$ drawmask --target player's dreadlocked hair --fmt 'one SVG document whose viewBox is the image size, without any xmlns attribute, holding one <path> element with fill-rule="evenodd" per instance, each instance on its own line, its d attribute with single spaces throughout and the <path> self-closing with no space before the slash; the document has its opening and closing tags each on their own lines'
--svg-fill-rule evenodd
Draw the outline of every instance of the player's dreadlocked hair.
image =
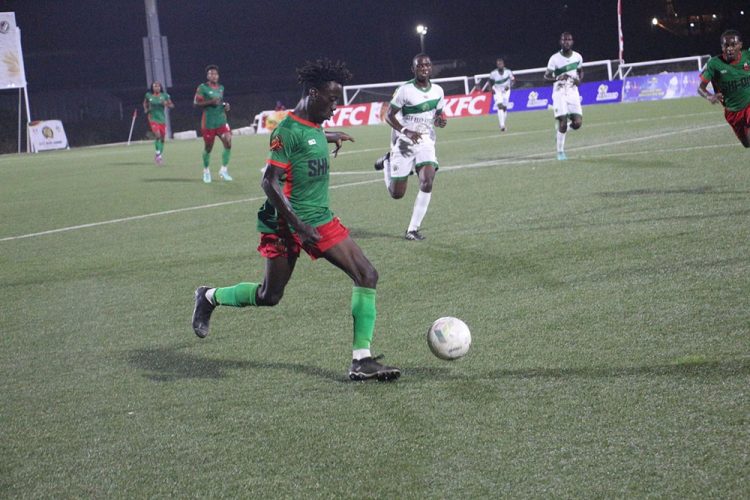
<svg viewBox="0 0 750 500">
<path fill-rule="evenodd" d="M 322 58 L 314 61 L 306 61 L 304 65 L 297 69 L 298 81 L 303 87 L 303 92 L 307 92 L 311 88 L 315 88 L 319 89 L 327 82 L 334 81 L 342 85 L 349 81 L 352 76 L 351 72 L 347 69 L 345 63 L 340 61 L 334 62 L 326 58 Z"/>
</svg>

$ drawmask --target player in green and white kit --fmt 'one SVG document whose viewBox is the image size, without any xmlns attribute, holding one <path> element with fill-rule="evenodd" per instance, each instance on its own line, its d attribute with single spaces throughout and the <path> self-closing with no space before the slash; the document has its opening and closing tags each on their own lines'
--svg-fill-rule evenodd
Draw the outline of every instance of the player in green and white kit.
<svg viewBox="0 0 750 500">
<path fill-rule="evenodd" d="M 583 76 L 582 66 L 583 62 L 581 54 L 572 50 L 573 42 L 573 36 L 567 32 L 561 33 L 560 42 L 561 50 L 550 57 L 544 77 L 547 80 L 554 81 L 553 92 L 553 108 L 555 119 L 559 122 L 556 135 L 557 155 L 557 160 L 567 160 L 564 150 L 565 138 L 569 120 L 571 129 L 578 130 L 582 125 L 582 114 L 581 99 L 578 88 Z"/>
<path fill-rule="evenodd" d="M 505 67 L 505 63 L 503 58 L 496 59 L 496 68 L 491 72 L 488 80 L 485 85 L 490 84 L 490 88 L 493 92 L 501 132 L 506 132 L 506 121 L 511 90 L 515 81 L 515 78 L 511 70 Z"/>
<path fill-rule="evenodd" d="M 421 241 L 425 238 L 419 230 L 429 205 L 435 174 L 439 167 L 435 150 L 436 134 L 433 126 L 446 127 L 447 121 L 442 111 L 445 106 L 444 92 L 441 86 L 431 83 L 432 65 L 430 57 L 425 54 L 419 54 L 413 58 L 412 70 L 415 77 L 401 86 L 394 92 L 385 121 L 392 127 L 390 152 L 375 162 L 375 169 L 384 171 L 385 184 L 391 197 L 395 199 L 401 199 L 406 192 L 408 176 L 415 170 L 420 183 L 410 222 L 405 233 L 405 240 Z"/>
<path fill-rule="evenodd" d="M 720 103 L 725 107 L 725 118 L 744 147 L 750 148 L 750 52 L 742 49 L 742 36 L 737 30 L 727 30 L 720 36 L 722 51 L 722 55 L 711 57 L 701 75 L 701 81 L 697 93 L 713 104 Z M 712 83 L 714 94 L 709 93 L 707 89 L 708 83 Z"/>
<path fill-rule="evenodd" d="M 302 248 L 314 259 L 322 257 L 346 273 L 354 282 L 351 303 L 351 313 L 353 317 L 353 355 L 348 374 L 352 380 L 396 380 L 400 375 L 399 369 L 382 365 L 370 353 L 376 317 L 376 288 L 378 273 L 355 242 L 349 237 L 349 231 L 329 209 L 329 176 L 330 156 L 327 143 L 336 143 L 335 155 L 344 140 L 354 141 L 349 135 L 341 132 L 324 132 L 320 125 L 332 116 L 342 96 L 343 84 L 352 76 L 345 65 L 323 59 L 308 63 L 297 70 L 299 82 L 303 85 L 303 95 L 293 112 L 281 121 L 271 135 L 269 153 L 261 186 L 268 198 L 258 213 L 257 228 L 261 234 L 258 250 L 265 258 L 265 276 L 262 283 L 241 283 L 231 287 L 217 288 L 202 286 L 196 290 L 192 324 L 194 332 L 202 339 L 208 335 L 211 314 L 218 305 L 239 307 L 254 306 L 275 306 L 280 300 L 293 272 Z M 310 300 L 324 300 L 321 293 Z"/>
<path fill-rule="evenodd" d="M 163 151 L 166 134 L 166 119 L 165 108 L 174 108 L 171 98 L 168 93 L 162 90 L 161 82 L 154 81 L 149 90 L 145 95 L 143 103 L 143 108 L 151 129 L 155 136 L 155 163 L 160 166 L 163 162 Z"/>
<path fill-rule="evenodd" d="M 228 124 L 226 114 L 230 109 L 230 105 L 223 100 L 224 86 L 218 83 L 219 79 L 219 70 L 217 65 L 210 65 L 206 67 L 207 82 L 199 85 L 194 98 L 194 106 L 202 108 L 201 131 L 204 142 L 203 163 L 203 181 L 208 184 L 212 180 L 209 168 L 211 151 L 216 137 L 218 136 L 223 144 L 222 165 L 219 172 L 220 177 L 226 181 L 232 181 L 227 168 L 231 155 L 231 130 Z"/>
</svg>

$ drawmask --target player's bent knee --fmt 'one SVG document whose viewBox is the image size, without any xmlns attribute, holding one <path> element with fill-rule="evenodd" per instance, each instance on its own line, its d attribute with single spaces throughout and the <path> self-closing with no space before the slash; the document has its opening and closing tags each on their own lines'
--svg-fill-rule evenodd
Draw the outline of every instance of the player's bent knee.
<svg viewBox="0 0 750 500">
<path fill-rule="evenodd" d="M 258 296 L 256 298 L 256 304 L 259 306 L 275 306 L 280 303 L 283 296 L 283 292 L 275 292 L 271 293 L 267 292 L 262 294 L 258 292 Z"/>
<path fill-rule="evenodd" d="M 354 281 L 357 286 L 369 288 L 376 288 L 379 277 L 377 270 L 371 265 L 369 265 L 360 271 L 360 276 Z"/>
</svg>

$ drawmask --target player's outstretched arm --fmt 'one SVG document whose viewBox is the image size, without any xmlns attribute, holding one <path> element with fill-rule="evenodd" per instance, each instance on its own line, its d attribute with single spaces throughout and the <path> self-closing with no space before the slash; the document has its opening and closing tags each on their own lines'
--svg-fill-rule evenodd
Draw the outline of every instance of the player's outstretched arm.
<svg viewBox="0 0 750 500">
<path fill-rule="evenodd" d="M 697 90 L 698 95 L 709 101 L 712 104 L 723 103 L 723 94 L 717 93 L 712 94 L 708 91 L 707 86 L 709 82 L 705 80 L 701 80 L 701 82 Z"/>
<path fill-rule="evenodd" d="M 348 141 L 355 142 L 354 138 L 348 134 L 343 132 L 331 131 L 325 131 L 326 139 L 328 143 L 335 143 L 336 146 L 332 153 L 335 159 L 337 155 L 343 144 L 343 141 Z"/>
</svg>

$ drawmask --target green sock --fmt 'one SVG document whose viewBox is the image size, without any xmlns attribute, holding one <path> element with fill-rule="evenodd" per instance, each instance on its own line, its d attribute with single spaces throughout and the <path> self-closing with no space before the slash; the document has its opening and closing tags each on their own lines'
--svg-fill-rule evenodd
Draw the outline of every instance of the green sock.
<svg viewBox="0 0 750 500">
<path fill-rule="evenodd" d="M 376 290 L 372 288 L 357 287 L 353 287 L 351 310 L 354 322 L 353 333 L 353 349 L 369 349 L 373 336 L 376 317 Z"/>
<path fill-rule="evenodd" d="M 228 166 L 231 155 L 231 149 L 224 149 L 222 156 L 222 166 Z"/>
<path fill-rule="evenodd" d="M 157 154 L 161 154 L 163 150 L 163 143 L 160 139 L 156 139 L 155 142 L 155 150 Z"/>
<path fill-rule="evenodd" d="M 202 156 L 204 168 L 208 168 L 209 167 L 210 159 L 210 153 L 204 150 Z"/>
<path fill-rule="evenodd" d="M 216 288 L 214 295 L 214 300 L 216 304 L 238 307 L 256 306 L 256 291 L 260 285 L 257 283 L 241 283 L 231 287 Z"/>
</svg>

